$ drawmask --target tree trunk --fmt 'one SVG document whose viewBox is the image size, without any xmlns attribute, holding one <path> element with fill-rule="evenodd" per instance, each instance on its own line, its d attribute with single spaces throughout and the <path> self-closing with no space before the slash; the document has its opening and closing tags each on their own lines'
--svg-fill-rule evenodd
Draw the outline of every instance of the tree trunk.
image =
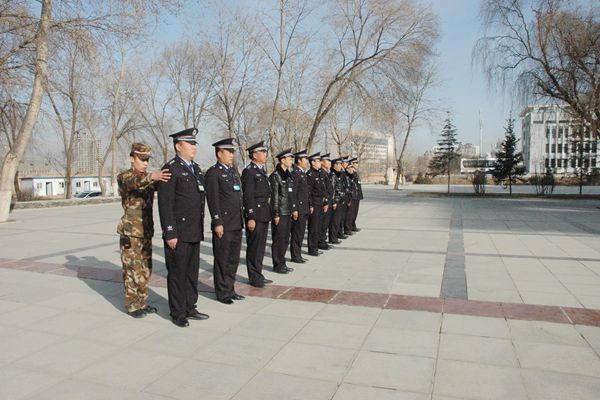
<svg viewBox="0 0 600 400">
<path fill-rule="evenodd" d="M 510 175 L 508 176 L 509 184 L 509 195 L 513 196 L 512 195 L 512 176 Z"/>
<path fill-rule="evenodd" d="M 582 197 L 583 178 L 583 166 L 580 170 L 579 188 L 579 196 Z"/>
<path fill-rule="evenodd" d="M 394 189 L 394 190 L 398 190 L 399 188 L 400 180 L 403 175 L 402 159 L 400 158 L 395 161 L 397 161 L 396 170 L 397 171 L 395 180 Z"/>
<path fill-rule="evenodd" d="M 14 185 L 14 192 L 17 199 L 17 200 L 21 198 L 22 194 L 21 190 L 20 189 L 20 185 L 19 174 L 18 169 L 16 173 L 15 172 Z"/>
<path fill-rule="evenodd" d="M 447 168 L 447 193 L 449 196 L 450 192 L 450 161 L 448 161 Z"/>
<path fill-rule="evenodd" d="M 51 20 L 52 0 L 42 0 L 41 15 L 39 24 L 35 39 L 36 53 L 35 74 L 29 104 L 23 121 L 18 134 L 17 139 L 10 151 L 6 155 L 0 171 L 0 222 L 4 222 L 8 220 L 13 186 L 19 163 L 25 151 L 27 145 L 31 137 L 38 115 L 40 109 L 48 74 L 47 64 L 48 58 L 48 39 Z"/>
</svg>

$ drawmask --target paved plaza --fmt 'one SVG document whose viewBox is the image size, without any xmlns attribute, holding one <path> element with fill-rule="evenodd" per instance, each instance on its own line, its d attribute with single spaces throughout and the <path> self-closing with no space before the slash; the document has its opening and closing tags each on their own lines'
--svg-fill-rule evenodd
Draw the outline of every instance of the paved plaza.
<svg viewBox="0 0 600 400">
<path fill-rule="evenodd" d="M 600 200 L 576 200 L 448 198 L 411 197 L 407 191 L 394 191 L 381 186 L 367 186 L 358 221 L 360 232 L 305 264 L 288 264 L 296 270 L 287 276 L 271 273 L 270 251 L 267 247 L 265 276 L 275 282 L 262 290 L 247 285 L 243 245 L 237 292 L 248 297 L 229 306 L 216 302 L 212 290 L 212 253 L 210 241 L 202 243 L 199 310 L 210 314 L 209 321 L 193 321 L 184 329 L 173 326 L 168 316 L 165 266 L 157 216 L 150 300 L 160 312 L 137 321 L 124 312 L 116 225 L 122 211 L 118 203 L 14 211 L 11 222 L 0 224 L 0 399 L 181 399 L 424 400 L 600 399 Z"/>
</svg>

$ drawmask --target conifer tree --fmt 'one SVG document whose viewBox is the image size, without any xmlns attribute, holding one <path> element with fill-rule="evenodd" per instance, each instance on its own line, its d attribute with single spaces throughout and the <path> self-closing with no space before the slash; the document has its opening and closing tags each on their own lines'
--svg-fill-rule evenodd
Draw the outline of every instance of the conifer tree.
<svg viewBox="0 0 600 400">
<path fill-rule="evenodd" d="M 432 176 L 447 174 L 448 195 L 450 192 L 450 180 L 451 172 L 456 160 L 460 159 L 460 154 L 457 150 L 460 143 L 457 139 L 457 131 L 451 120 L 450 113 L 448 113 L 440 138 L 437 142 L 437 148 L 434 156 L 429 163 L 428 168 Z"/>
<path fill-rule="evenodd" d="M 501 146 L 501 150 L 497 152 L 496 159 L 492 173 L 494 180 L 497 185 L 502 184 L 509 187 L 509 192 L 512 196 L 512 185 L 516 182 L 517 178 L 525 174 L 525 167 L 522 165 L 523 159 L 522 153 L 517 151 L 517 146 L 519 139 L 516 138 L 514 131 L 514 119 L 509 117 L 507 126 L 505 128 L 505 138 Z"/>
</svg>

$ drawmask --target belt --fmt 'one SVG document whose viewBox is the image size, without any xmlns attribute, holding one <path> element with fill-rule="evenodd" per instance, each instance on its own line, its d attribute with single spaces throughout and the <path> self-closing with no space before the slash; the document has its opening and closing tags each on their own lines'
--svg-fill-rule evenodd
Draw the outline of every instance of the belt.
<svg viewBox="0 0 600 400">
<path fill-rule="evenodd" d="M 255 200 L 259 203 L 270 203 L 270 197 L 256 197 Z"/>
<path fill-rule="evenodd" d="M 143 210 L 139 209 L 134 209 L 128 208 L 126 209 L 125 210 L 125 215 L 133 217 L 142 217 L 143 215 Z"/>
</svg>

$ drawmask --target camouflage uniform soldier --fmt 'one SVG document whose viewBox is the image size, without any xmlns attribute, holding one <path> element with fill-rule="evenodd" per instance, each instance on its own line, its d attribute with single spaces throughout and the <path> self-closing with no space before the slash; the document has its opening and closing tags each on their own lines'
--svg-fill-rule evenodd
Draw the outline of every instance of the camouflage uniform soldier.
<svg viewBox="0 0 600 400">
<path fill-rule="evenodd" d="M 129 315 L 135 318 L 142 318 L 148 313 L 158 312 L 156 308 L 145 304 L 148 296 L 148 282 L 152 268 L 152 238 L 154 231 L 152 211 L 156 181 L 168 181 L 170 177 L 169 171 L 162 171 L 150 173 L 146 171 L 151 150 L 149 146 L 141 143 L 133 143 L 130 154 L 131 168 L 119 174 L 117 178 L 124 214 L 121 218 L 117 230 L 120 236 L 120 245 L 125 293 L 125 306 Z"/>
</svg>

